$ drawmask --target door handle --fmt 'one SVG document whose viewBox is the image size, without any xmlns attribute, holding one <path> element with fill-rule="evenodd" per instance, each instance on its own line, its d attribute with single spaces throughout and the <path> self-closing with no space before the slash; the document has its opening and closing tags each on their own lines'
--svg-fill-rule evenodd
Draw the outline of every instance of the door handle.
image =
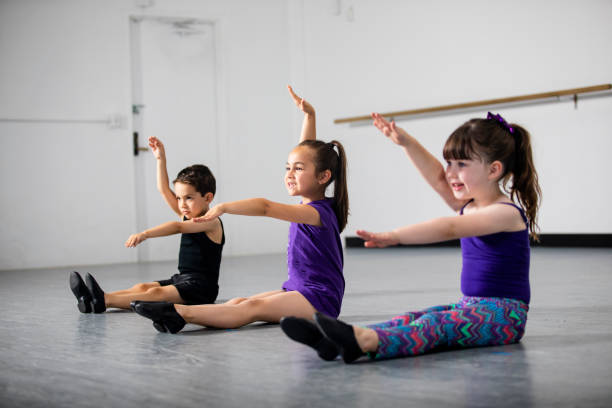
<svg viewBox="0 0 612 408">
<path fill-rule="evenodd" d="M 149 149 L 145 147 L 139 147 L 138 140 L 138 132 L 133 132 L 133 152 L 134 156 L 138 156 L 140 151 L 148 151 Z"/>
</svg>

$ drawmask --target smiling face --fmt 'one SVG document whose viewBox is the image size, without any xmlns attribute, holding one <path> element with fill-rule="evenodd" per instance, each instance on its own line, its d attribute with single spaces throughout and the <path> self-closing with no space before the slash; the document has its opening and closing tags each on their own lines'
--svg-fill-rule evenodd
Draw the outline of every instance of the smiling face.
<svg viewBox="0 0 612 408">
<path fill-rule="evenodd" d="M 325 174 L 317 174 L 315 165 L 313 159 L 313 153 L 310 148 L 303 146 L 297 146 L 289 155 L 288 160 L 286 165 L 285 182 L 286 187 L 290 196 L 301 196 L 311 200 L 315 200 L 323 198 L 325 190 Z"/>
<path fill-rule="evenodd" d="M 491 183 L 491 177 L 490 166 L 480 160 L 447 160 L 446 179 L 453 192 L 455 198 L 462 200 L 470 199 L 485 189 L 490 187 Z"/>
<path fill-rule="evenodd" d="M 212 199 L 212 194 L 208 193 L 202 196 L 192 185 L 180 182 L 176 182 L 174 185 L 175 189 L 175 194 L 177 198 L 178 207 L 181 212 L 188 220 L 202 215 L 209 209 L 209 205 Z"/>
</svg>

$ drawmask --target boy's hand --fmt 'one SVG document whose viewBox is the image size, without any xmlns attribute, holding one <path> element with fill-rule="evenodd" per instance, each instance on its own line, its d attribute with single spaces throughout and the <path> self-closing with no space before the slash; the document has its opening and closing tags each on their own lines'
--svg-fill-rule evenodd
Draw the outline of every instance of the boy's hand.
<svg viewBox="0 0 612 408">
<path fill-rule="evenodd" d="M 128 239 L 125 244 L 125 247 L 135 247 L 139 244 L 147 239 L 146 235 L 143 233 L 139 233 L 135 234 L 132 234 Z"/>
<path fill-rule="evenodd" d="M 223 214 L 224 214 L 223 205 L 224 204 L 218 204 L 211 208 L 210 208 L 204 216 L 193 218 L 194 223 L 195 222 L 206 222 L 211 221 L 217 218 Z"/>
<path fill-rule="evenodd" d="M 158 160 L 163 159 L 165 159 L 165 151 L 163 143 L 158 139 L 155 137 L 150 137 L 149 140 L 149 145 L 154 155 Z"/>
<path fill-rule="evenodd" d="M 306 114 L 310 115 L 314 115 L 315 113 L 313 106 L 302 98 L 301 98 L 296 94 L 295 93 L 290 85 L 287 86 L 287 87 L 292 98 L 297 106 Z"/>
<path fill-rule="evenodd" d="M 406 145 L 408 142 L 410 137 L 406 131 L 401 128 L 397 127 L 394 121 L 389 122 L 383 118 L 380 114 L 376 113 L 372 113 L 373 122 L 374 126 L 378 128 L 381 132 L 395 143 L 402 146 Z"/>
<path fill-rule="evenodd" d="M 369 248 L 374 247 L 384 248 L 384 247 L 397 245 L 399 244 L 399 240 L 394 232 L 374 233 L 362 230 L 357 230 L 356 232 L 358 236 L 365 240 L 364 246 Z"/>
</svg>

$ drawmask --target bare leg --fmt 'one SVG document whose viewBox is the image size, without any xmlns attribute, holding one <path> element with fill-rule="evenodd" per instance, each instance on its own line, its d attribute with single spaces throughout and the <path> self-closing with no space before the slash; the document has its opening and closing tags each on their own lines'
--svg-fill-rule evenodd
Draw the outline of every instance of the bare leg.
<svg viewBox="0 0 612 408">
<path fill-rule="evenodd" d="M 160 287 L 160 286 L 159 282 L 147 282 L 145 283 L 139 283 L 128 289 L 116 291 L 114 292 L 110 292 L 107 294 L 117 295 L 121 295 L 137 293 L 143 293 L 147 291 L 149 289 L 155 287 Z"/>
<path fill-rule="evenodd" d="M 278 323 L 283 316 L 293 316 L 311 319 L 316 310 L 298 291 L 274 291 L 253 296 L 237 303 L 190 306 L 175 304 L 176 310 L 186 322 L 198 324 L 204 326 L 222 328 L 237 328 L 256 321 L 262 321 L 274 323 Z"/>
<path fill-rule="evenodd" d="M 249 299 L 260 298 L 266 297 L 285 292 L 282 290 L 274 290 L 276 291 L 271 291 L 265 292 L 250 296 L 251 297 L 239 297 L 228 300 L 230 301 L 224 302 L 225 305 L 235 305 L 243 302 Z"/>
<path fill-rule="evenodd" d="M 155 286 L 149 287 L 149 289 L 139 292 L 133 291 L 122 291 L 105 294 L 105 301 L 106 307 L 112 307 L 124 309 L 130 309 L 130 303 L 135 300 L 148 301 L 166 301 L 172 303 L 184 303 L 184 302 L 175 286 L 171 285 L 165 286 L 160 286 L 157 282 Z"/>
<path fill-rule="evenodd" d="M 359 346 L 363 352 L 376 352 L 378 348 L 378 344 L 379 340 L 378 335 L 375 330 L 368 328 L 364 328 L 356 326 L 353 326 L 354 334 L 356 339 Z"/>
</svg>

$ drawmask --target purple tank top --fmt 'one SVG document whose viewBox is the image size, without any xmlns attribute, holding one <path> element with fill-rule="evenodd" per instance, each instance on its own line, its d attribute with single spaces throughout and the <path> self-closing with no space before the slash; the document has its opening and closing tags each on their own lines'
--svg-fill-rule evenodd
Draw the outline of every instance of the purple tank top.
<svg viewBox="0 0 612 408">
<path fill-rule="evenodd" d="M 288 279 L 283 285 L 283 289 L 288 291 L 295 290 L 302 294 L 312 305 L 318 311 L 333 317 L 339 316 L 345 285 L 343 274 L 343 254 L 337 218 L 334 211 L 334 201 L 330 198 L 307 203 L 318 211 L 322 226 L 315 226 L 304 224 L 290 223 L 289 240 L 287 253 L 288 263 Z"/>
<path fill-rule="evenodd" d="M 529 268 L 530 262 L 530 249 L 528 227 L 528 222 L 524 212 L 521 208 L 511 203 L 499 203 L 513 206 L 517 208 L 526 224 L 526 229 L 513 232 L 501 232 L 482 236 L 461 238 L 461 244 L 463 263 L 461 277 L 461 289 L 464 296 L 509 298 L 520 300 L 529 304 L 530 300 Z M 465 205 L 460 212 L 462 216 Z"/>
</svg>

